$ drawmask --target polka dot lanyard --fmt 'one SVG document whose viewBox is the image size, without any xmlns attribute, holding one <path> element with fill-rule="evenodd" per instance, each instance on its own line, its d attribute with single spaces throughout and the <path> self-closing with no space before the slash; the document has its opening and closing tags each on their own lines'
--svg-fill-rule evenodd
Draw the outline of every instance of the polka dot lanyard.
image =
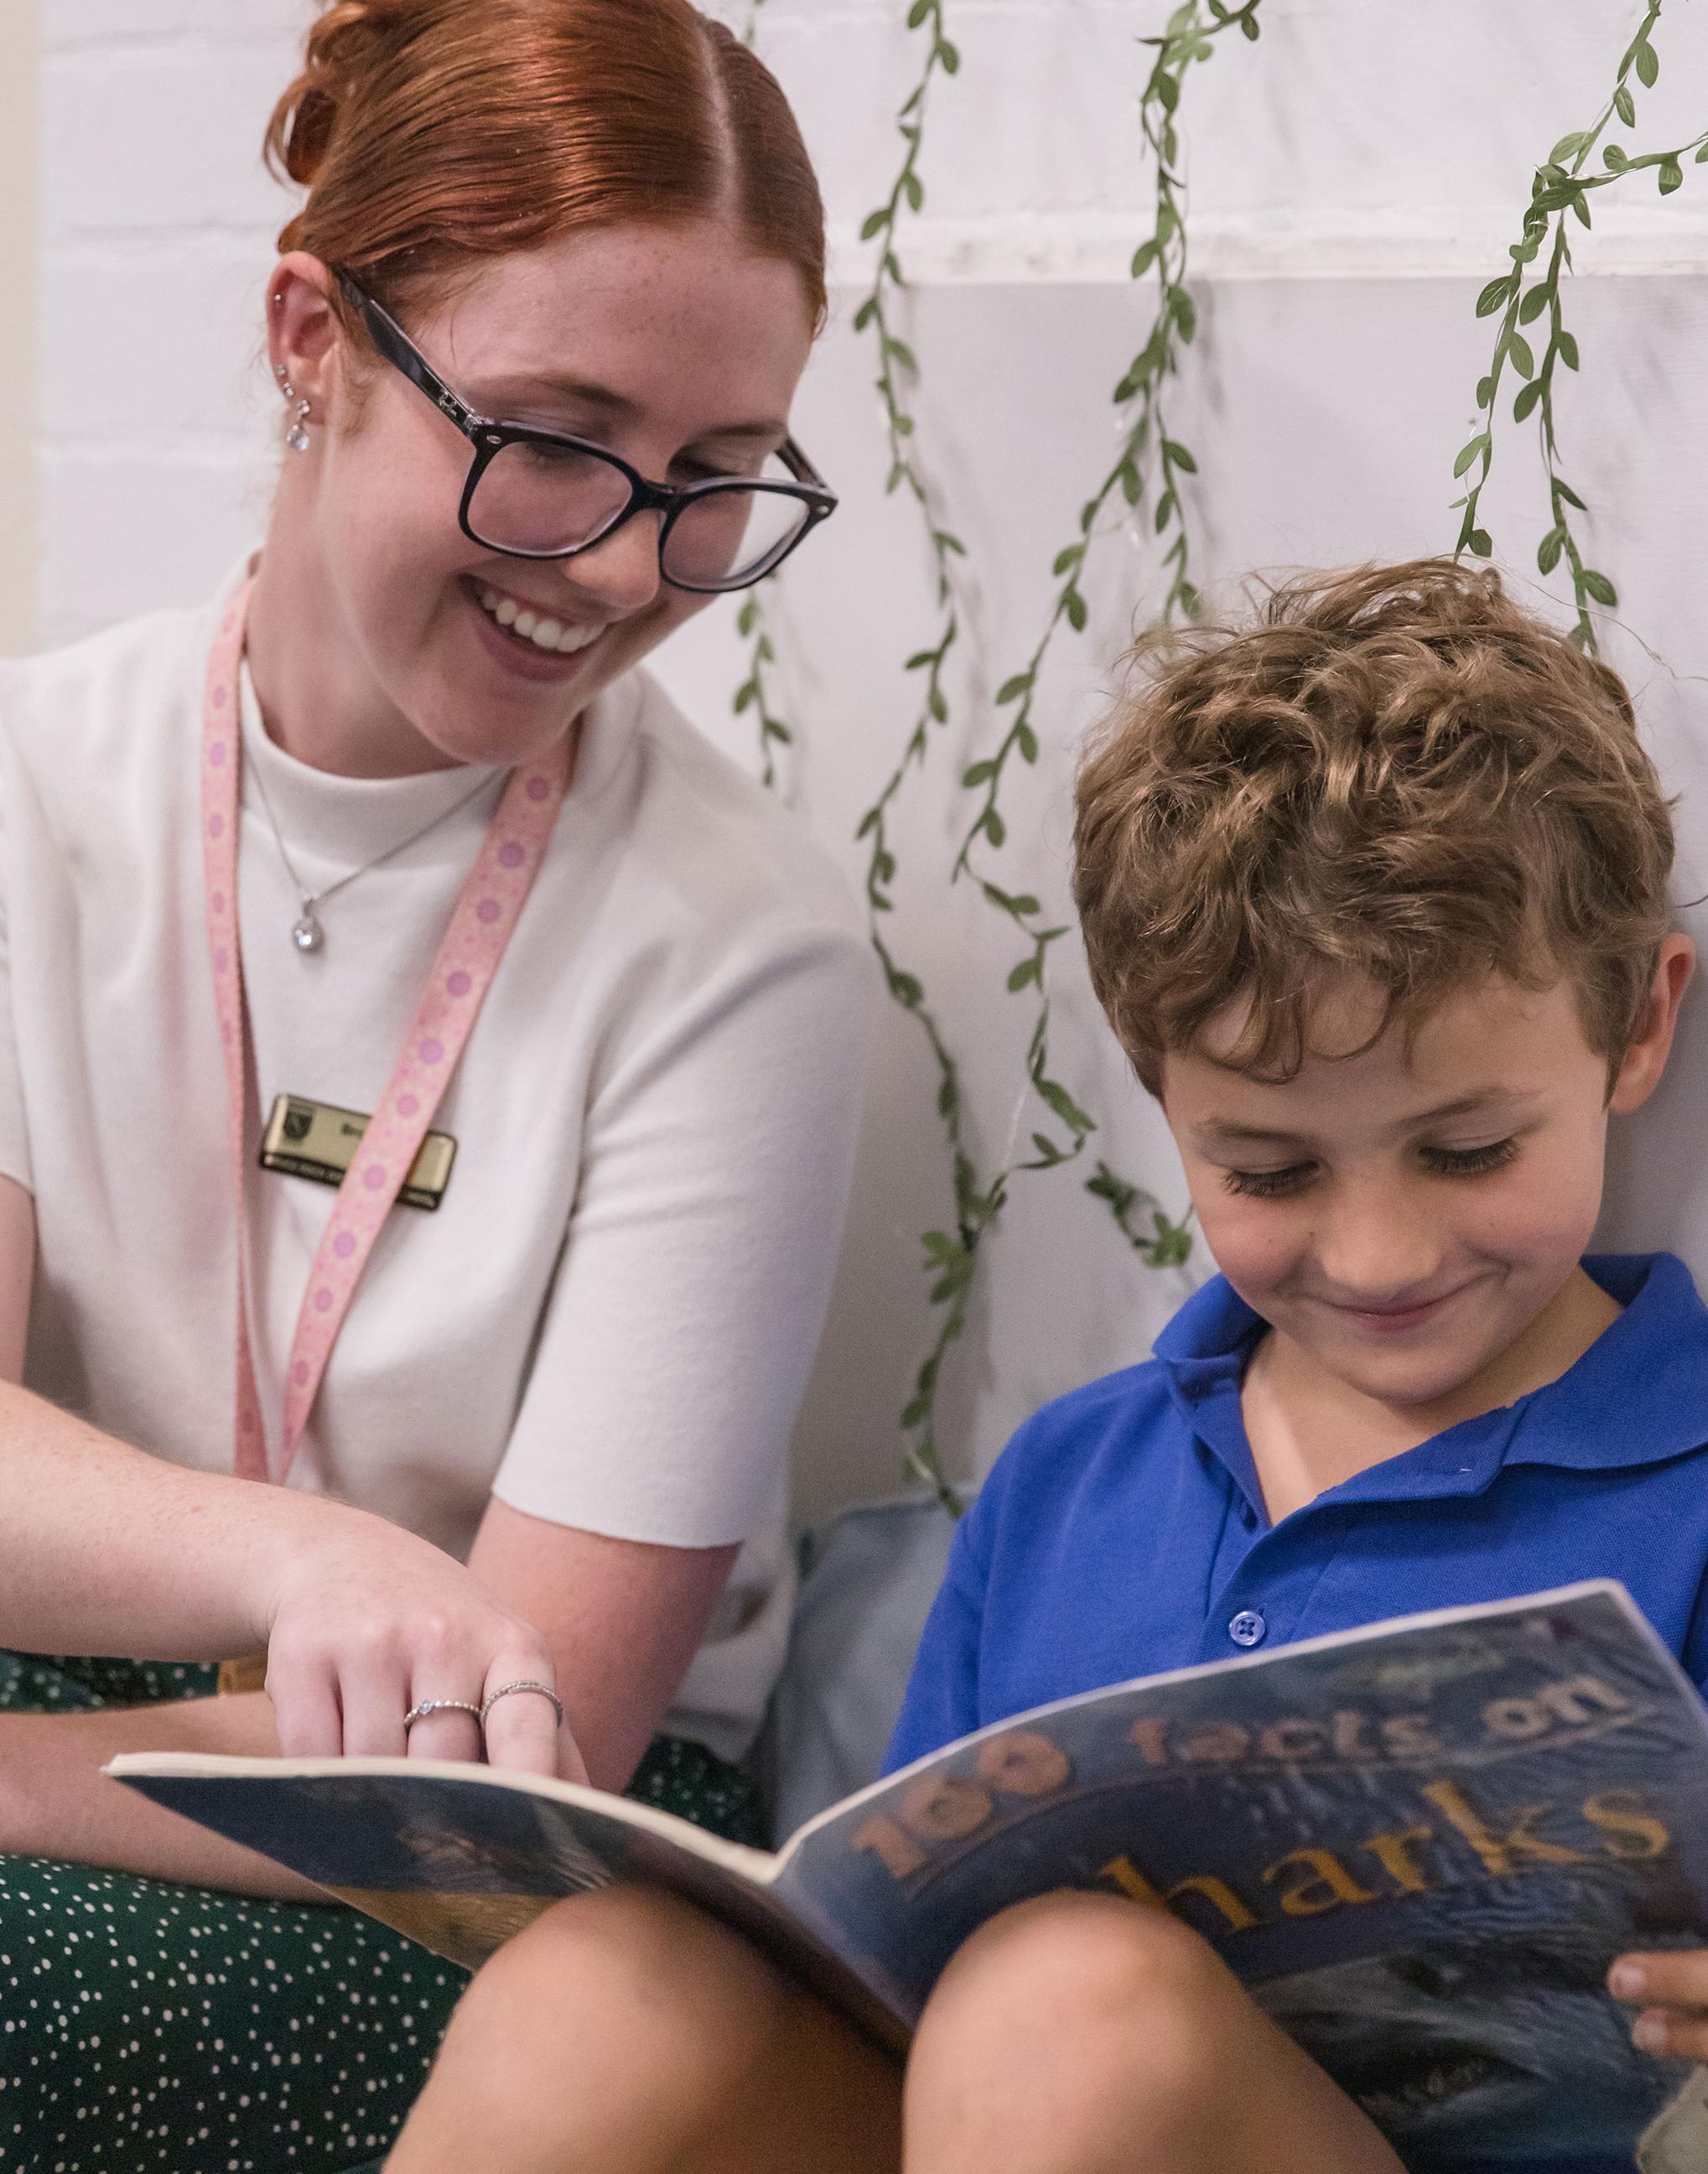
<svg viewBox="0 0 1708 2174">
<path fill-rule="evenodd" d="M 544 857 L 570 779 L 576 735 L 565 735 L 546 756 L 513 771 L 456 906 L 392 1076 L 342 1182 L 313 1262 L 287 1366 L 278 1474 L 285 1479 L 365 1263 L 433 1120 Z M 240 1477 L 270 1477 L 248 1331 L 244 1236 L 250 1049 L 239 940 L 237 879 L 241 751 L 238 687 L 251 581 L 227 605 L 211 653 L 208 674 L 202 759 L 202 813 L 208 928 L 230 1110 L 230 1143 L 235 1192 L 238 1267 L 235 1463 Z"/>
</svg>

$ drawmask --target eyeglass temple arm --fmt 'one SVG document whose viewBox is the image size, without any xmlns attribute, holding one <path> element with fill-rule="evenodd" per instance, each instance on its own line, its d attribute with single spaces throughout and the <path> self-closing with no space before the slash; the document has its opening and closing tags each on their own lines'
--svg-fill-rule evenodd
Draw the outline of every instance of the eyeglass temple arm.
<svg viewBox="0 0 1708 2174">
<path fill-rule="evenodd" d="M 470 435 L 485 419 L 468 406 L 436 374 L 386 309 L 346 273 L 336 274 L 342 289 L 358 312 L 383 357 L 417 386 L 459 429 Z"/>
</svg>

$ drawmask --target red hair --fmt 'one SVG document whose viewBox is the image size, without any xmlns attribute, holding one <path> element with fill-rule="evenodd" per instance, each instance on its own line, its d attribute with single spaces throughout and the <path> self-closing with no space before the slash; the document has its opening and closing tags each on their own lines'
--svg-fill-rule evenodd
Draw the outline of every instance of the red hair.
<svg viewBox="0 0 1708 2174">
<path fill-rule="evenodd" d="M 308 202 L 279 235 L 280 251 L 303 250 L 351 274 L 388 304 L 441 297 L 480 259 L 537 245 L 570 231 L 633 223 L 678 224 L 705 217 L 729 222 L 758 252 L 794 265 L 815 323 L 825 307 L 824 220 L 820 193 L 793 115 L 776 78 L 749 49 L 686 0 L 343 0 L 325 8 L 308 35 L 304 69 L 274 109 L 265 143 L 273 170 L 309 188 Z"/>
</svg>

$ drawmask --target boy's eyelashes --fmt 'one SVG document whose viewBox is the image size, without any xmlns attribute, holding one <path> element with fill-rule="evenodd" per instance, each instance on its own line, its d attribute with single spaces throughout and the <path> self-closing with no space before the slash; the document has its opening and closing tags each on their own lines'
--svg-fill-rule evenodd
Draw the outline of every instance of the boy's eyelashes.
<svg viewBox="0 0 1708 2174">
<path fill-rule="evenodd" d="M 1452 1149 L 1422 1144 L 1415 1151 L 1423 1167 L 1433 1175 L 1453 1177 L 1473 1177 L 1507 1167 L 1520 1151 L 1516 1138 L 1510 1138 L 1469 1149 Z M 1318 1173 L 1319 1165 L 1310 1160 L 1272 1170 L 1257 1171 L 1224 1170 L 1222 1181 L 1225 1191 L 1240 1197 L 1265 1199 L 1282 1198 L 1303 1190 Z"/>
</svg>

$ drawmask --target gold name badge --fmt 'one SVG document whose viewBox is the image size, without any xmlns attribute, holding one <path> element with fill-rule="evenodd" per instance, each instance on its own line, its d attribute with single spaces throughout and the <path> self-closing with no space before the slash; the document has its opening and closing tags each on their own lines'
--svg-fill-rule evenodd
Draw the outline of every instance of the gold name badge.
<svg viewBox="0 0 1708 2174">
<path fill-rule="evenodd" d="M 259 1160 L 264 1170 L 302 1177 L 335 1187 L 342 1184 L 370 1120 L 364 1114 L 282 1094 L 273 1102 L 262 1140 Z M 437 1210 L 448 1185 L 457 1150 L 457 1141 L 448 1134 L 430 1132 L 424 1138 L 397 1198 L 407 1204 L 429 1211 Z"/>
</svg>

